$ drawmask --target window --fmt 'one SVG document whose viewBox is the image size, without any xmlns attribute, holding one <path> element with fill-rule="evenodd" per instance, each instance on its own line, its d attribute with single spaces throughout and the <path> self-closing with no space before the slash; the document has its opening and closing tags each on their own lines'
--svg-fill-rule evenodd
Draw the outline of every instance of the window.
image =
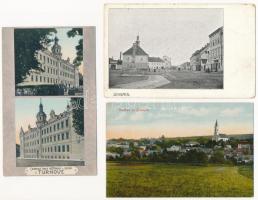
<svg viewBox="0 0 258 200">
<path fill-rule="evenodd" d="M 42 82 L 42 77 L 40 75 L 40 82 Z"/>
<path fill-rule="evenodd" d="M 35 76 L 36 80 L 37 83 L 38 81 L 38 76 Z"/>
<path fill-rule="evenodd" d="M 68 119 L 66 119 L 66 127 L 68 127 Z"/>
<path fill-rule="evenodd" d="M 44 82 L 46 82 L 46 78 L 44 76 Z"/>
<path fill-rule="evenodd" d="M 60 135 L 58 133 L 58 142 L 60 139 Z"/>
<path fill-rule="evenodd" d="M 57 149 L 55 145 L 54 150 L 55 153 Z"/>
<path fill-rule="evenodd" d="M 56 125 L 54 125 L 54 132 L 56 129 Z"/>
<path fill-rule="evenodd" d="M 69 132 L 66 132 L 66 139 L 69 139 Z"/>
<path fill-rule="evenodd" d="M 54 137 L 54 141 L 56 141 L 56 134 Z"/>
<path fill-rule="evenodd" d="M 64 140 L 64 133 L 62 133 L 62 140 Z"/>
<path fill-rule="evenodd" d="M 62 152 L 65 152 L 65 145 L 62 145 Z"/>
<path fill-rule="evenodd" d="M 52 127 L 50 125 L 50 132 L 52 132 Z"/>
<path fill-rule="evenodd" d="M 52 142 L 52 136 L 50 136 L 50 142 Z"/>
<path fill-rule="evenodd" d="M 64 127 L 64 122 L 62 120 L 61 125 L 62 130 Z"/>
<path fill-rule="evenodd" d="M 61 152 L 61 146 L 58 146 L 58 152 Z"/>
<path fill-rule="evenodd" d="M 67 145 L 67 152 L 71 151 L 69 149 L 69 145 Z"/>
<path fill-rule="evenodd" d="M 59 130 L 59 122 L 57 125 L 57 130 Z"/>
</svg>

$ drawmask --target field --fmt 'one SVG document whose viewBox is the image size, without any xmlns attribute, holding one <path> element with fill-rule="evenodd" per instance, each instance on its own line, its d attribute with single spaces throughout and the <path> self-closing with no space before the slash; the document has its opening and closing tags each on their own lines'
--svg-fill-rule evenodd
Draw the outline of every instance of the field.
<svg viewBox="0 0 258 200">
<path fill-rule="evenodd" d="M 153 164 L 119 163 L 107 162 L 107 196 L 110 197 L 249 197 L 253 196 L 253 168 L 250 166 L 237 166 L 219 165 L 199 166 L 195 166 L 180 164 Z"/>
</svg>

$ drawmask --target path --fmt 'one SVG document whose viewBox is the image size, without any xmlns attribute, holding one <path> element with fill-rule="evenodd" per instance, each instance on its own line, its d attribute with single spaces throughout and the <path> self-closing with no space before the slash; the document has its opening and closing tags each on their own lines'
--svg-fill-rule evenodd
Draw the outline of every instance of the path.
<svg viewBox="0 0 258 200">
<path fill-rule="evenodd" d="M 153 89 L 170 83 L 171 82 L 162 76 L 160 75 L 147 75 L 149 76 L 148 79 L 140 81 L 124 84 L 116 85 L 115 88 L 132 89 Z"/>
</svg>

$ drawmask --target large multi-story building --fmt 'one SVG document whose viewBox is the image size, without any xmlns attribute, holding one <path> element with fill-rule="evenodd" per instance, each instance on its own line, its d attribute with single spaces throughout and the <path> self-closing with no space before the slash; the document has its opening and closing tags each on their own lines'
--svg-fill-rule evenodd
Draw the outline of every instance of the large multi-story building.
<svg viewBox="0 0 258 200">
<path fill-rule="evenodd" d="M 208 65 L 206 64 L 208 64 L 209 48 L 209 43 L 207 44 L 199 50 L 200 54 L 200 61 L 201 67 L 201 71 L 207 71 L 208 69 Z"/>
<path fill-rule="evenodd" d="M 220 27 L 209 35 L 209 51 L 208 64 L 211 71 L 223 71 L 223 27 Z"/>
<path fill-rule="evenodd" d="M 123 53 L 123 69 L 144 70 L 148 70 L 148 59 L 149 55 L 140 47 L 140 43 L 139 36 L 137 36 L 137 38 L 135 42 L 134 41 L 133 46 Z"/>
<path fill-rule="evenodd" d="M 84 160 L 84 136 L 78 135 L 73 126 L 73 113 L 70 105 L 67 105 L 65 112 L 56 115 L 53 109 L 50 113 L 50 117 L 47 121 L 47 116 L 44 111 L 42 103 L 40 101 L 39 110 L 36 116 L 36 126 L 34 127 L 28 126 L 28 130 L 25 132 L 21 126 L 19 138 L 20 140 L 20 159 L 36 159 L 59 160 Z"/>
<path fill-rule="evenodd" d="M 190 66 L 193 71 L 201 71 L 201 62 L 200 51 L 198 50 L 196 51 L 192 54 L 192 55 L 190 59 Z"/>
<path fill-rule="evenodd" d="M 55 42 L 50 51 L 48 49 L 44 50 L 41 50 L 37 52 L 37 59 L 39 63 L 39 67 L 41 68 L 41 72 L 40 70 L 31 70 L 30 73 L 23 82 L 18 84 L 18 86 L 31 85 L 53 85 L 55 84 L 62 85 L 68 88 L 78 88 L 79 86 L 79 69 L 71 63 L 69 58 L 65 59 L 67 60 L 62 59 L 62 56 L 61 47 L 58 43 L 58 39 L 56 38 L 55 37 Z"/>
</svg>

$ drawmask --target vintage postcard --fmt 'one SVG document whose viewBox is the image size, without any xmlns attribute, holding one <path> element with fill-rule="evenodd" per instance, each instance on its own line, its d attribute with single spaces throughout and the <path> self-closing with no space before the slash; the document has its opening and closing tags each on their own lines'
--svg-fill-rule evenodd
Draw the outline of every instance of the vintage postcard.
<svg viewBox="0 0 258 200">
<path fill-rule="evenodd" d="M 175 4 L 171 5 L 131 4 L 119 5 L 107 4 L 105 12 L 105 88 L 106 96 L 112 97 L 117 96 L 141 97 L 206 98 L 227 98 L 241 97 L 246 98 L 254 96 L 255 86 L 255 79 L 254 75 L 255 67 L 255 49 L 254 45 L 255 33 L 255 8 L 250 5 L 207 5 Z M 241 23 L 237 24 L 230 21 L 240 13 L 241 11 L 243 18 Z M 231 42 L 237 37 L 243 36 L 240 41 L 241 45 L 235 47 Z M 249 89 L 244 91 L 236 90 L 236 81 L 243 88 Z M 243 49 L 247 49 L 248 53 L 244 53 Z M 243 81 L 239 82 L 240 76 Z"/>
<path fill-rule="evenodd" d="M 95 27 L 72 27 L 28 28 L 3 28 L 3 101 L 4 125 L 3 129 L 4 145 L 4 176 L 40 175 L 43 176 L 48 175 L 52 176 L 59 175 L 96 175 L 96 84 L 95 80 L 96 60 L 95 54 L 96 48 Z"/>
<path fill-rule="evenodd" d="M 107 122 L 106 126 L 107 138 L 106 154 L 107 166 L 107 197 L 252 197 L 254 193 L 254 156 L 254 147 L 253 143 L 254 129 L 254 108 L 253 103 L 107 103 Z"/>
</svg>

